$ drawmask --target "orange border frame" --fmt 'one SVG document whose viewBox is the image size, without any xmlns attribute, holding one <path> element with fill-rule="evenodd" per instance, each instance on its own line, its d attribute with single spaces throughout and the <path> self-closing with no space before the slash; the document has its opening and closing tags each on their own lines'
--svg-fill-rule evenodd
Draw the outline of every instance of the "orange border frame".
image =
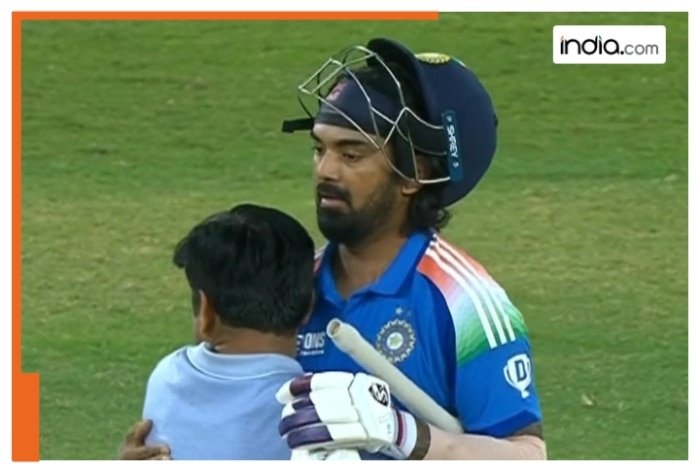
<svg viewBox="0 0 700 472">
<path fill-rule="evenodd" d="M 324 12 L 316 11 L 278 12 L 188 12 L 184 11 L 158 12 L 12 12 L 12 19 L 12 461 L 38 461 L 40 457 L 39 426 L 39 373 L 22 373 L 21 350 L 21 164 L 21 100 L 22 94 L 21 51 L 21 28 L 23 20 L 233 20 L 247 21 L 266 20 L 346 20 L 385 20 L 439 20 L 439 13 L 427 11 L 399 12 L 384 11 L 368 12 L 364 11 Z"/>
</svg>

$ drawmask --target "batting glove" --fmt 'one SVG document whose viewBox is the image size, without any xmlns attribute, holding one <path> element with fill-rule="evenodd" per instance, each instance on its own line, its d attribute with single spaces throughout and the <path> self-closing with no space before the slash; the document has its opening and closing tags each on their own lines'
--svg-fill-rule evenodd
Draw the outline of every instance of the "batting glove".
<svg viewBox="0 0 700 472">
<path fill-rule="evenodd" d="M 277 391 L 277 400 L 284 405 L 279 431 L 291 449 L 362 449 L 374 453 L 378 452 L 399 459 L 407 459 L 415 449 L 417 437 L 417 420 L 412 414 L 393 408 L 389 386 L 384 380 L 363 373 L 353 374 L 345 372 L 325 372 L 317 374 L 301 376 L 287 382 Z"/>
</svg>

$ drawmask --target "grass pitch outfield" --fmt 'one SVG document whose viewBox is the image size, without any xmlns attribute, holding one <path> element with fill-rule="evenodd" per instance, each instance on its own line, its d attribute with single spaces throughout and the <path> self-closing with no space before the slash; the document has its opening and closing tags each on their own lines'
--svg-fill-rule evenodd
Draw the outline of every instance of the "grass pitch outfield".
<svg viewBox="0 0 700 472">
<path fill-rule="evenodd" d="M 189 295 L 184 276 L 170 264 L 172 245 L 205 215 L 246 200 L 276 206 L 300 218 L 321 243 L 315 224 L 312 198 L 310 141 L 305 137 L 280 134 L 281 119 L 300 116 L 294 86 L 339 48 L 377 36 L 396 37 L 418 51 L 445 51 L 459 57 L 474 68 L 491 93 L 500 117 L 499 149 L 493 166 L 474 194 L 456 207 L 446 237 L 466 248 L 492 272 L 524 314 L 530 328 L 549 451 L 554 459 L 687 459 L 687 36 L 686 14 L 529 14 L 444 14 L 438 22 L 25 22 L 22 29 L 22 171 L 23 369 L 41 373 L 41 459 L 114 458 L 125 431 L 139 417 L 146 378 L 158 358 L 191 339 Z M 552 65 L 552 26 L 558 24 L 664 24 L 668 30 L 666 65 Z"/>
</svg>

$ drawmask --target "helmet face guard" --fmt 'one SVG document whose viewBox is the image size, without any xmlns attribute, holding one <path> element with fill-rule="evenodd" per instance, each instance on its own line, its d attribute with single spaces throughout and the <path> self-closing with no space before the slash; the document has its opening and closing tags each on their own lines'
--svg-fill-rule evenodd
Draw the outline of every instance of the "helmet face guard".
<svg viewBox="0 0 700 472">
<path fill-rule="evenodd" d="M 307 116 L 316 122 L 351 128 L 360 132 L 376 149 L 381 151 L 392 170 L 405 179 L 412 180 L 425 184 L 444 182 L 450 180 L 447 175 L 423 179 L 419 177 L 417 153 L 428 154 L 432 156 L 445 156 L 441 139 L 442 127 L 433 125 L 420 118 L 412 109 L 407 106 L 401 84 L 387 64 L 377 53 L 362 46 L 350 46 L 329 59 L 316 71 L 298 87 L 298 99 Z M 396 90 L 397 100 L 393 100 L 380 92 L 363 84 L 355 74 L 358 69 L 365 67 L 371 62 L 380 74 L 385 74 Z M 403 141 L 406 155 L 402 156 L 404 161 L 410 162 L 410 171 L 406 172 L 406 166 L 400 166 L 389 156 L 386 147 L 393 139 Z M 424 137 L 423 144 L 414 141 L 414 135 Z"/>
<path fill-rule="evenodd" d="M 448 183 L 441 199 L 443 204 L 447 205 L 466 195 L 471 188 L 464 187 L 464 162 L 463 155 L 464 140 L 460 139 L 459 116 L 452 105 L 460 105 L 460 94 L 458 89 L 451 93 L 449 89 L 461 85 L 451 80 L 455 76 L 469 71 L 461 62 L 439 54 L 425 54 L 423 61 L 420 55 L 415 55 L 399 44 L 389 40 L 375 39 L 365 46 L 352 46 L 344 49 L 329 59 L 298 87 L 298 99 L 308 118 L 285 121 L 282 130 L 289 132 L 312 128 L 315 123 L 329 124 L 353 129 L 363 134 L 369 143 L 382 153 L 393 171 L 405 179 L 427 184 Z M 400 67 L 416 78 L 419 106 L 427 116 L 423 117 L 407 106 L 404 89 L 389 64 Z M 390 84 L 393 92 L 391 97 L 363 83 L 357 74 L 360 68 L 366 71 L 370 67 L 375 75 L 382 75 L 382 82 Z M 443 99 L 444 104 L 435 102 L 435 91 L 431 89 L 442 84 L 429 81 L 435 73 L 444 76 L 442 82 L 447 81 L 449 88 L 440 92 L 448 94 L 448 100 Z M 423 178 L 419 170 L 419 154 L 432 163 L 430 174 Z M 493 147 L 495 151 L 495 121 L 489 98 L 488 102 L 493 131 Z M 392 143 L 395 159 L 391 159 L 386 146 Z M 473 187 L 486 169 L 485 167 L 471 187 Z M 494 155 L 491 151 L 486 168 Z"/>
</svg>

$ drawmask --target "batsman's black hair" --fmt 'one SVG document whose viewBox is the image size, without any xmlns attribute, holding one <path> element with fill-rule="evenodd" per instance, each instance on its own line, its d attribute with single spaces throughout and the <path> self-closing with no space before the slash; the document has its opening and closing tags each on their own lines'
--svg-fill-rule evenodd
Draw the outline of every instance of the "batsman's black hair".
<svg viewBox="0 0 700 472">
<path fill-rule="evenodd" d="M 265 332 L 284 334 L 296 330 L 310 309 L 313 295 L 313 272 L 314 244 L 307 231 L 292 217 L 278 210 L 251 204 L 241 204 L 229 210 L 213 214 L 197 225 L 175 246 L 172 262 L 184 270 L 192 292 L 192 302 L 195 315 L 199 310 L 199 290 L 203 291 L 223 323 L 235 327 L 243 327 Z"/>
</svg>

